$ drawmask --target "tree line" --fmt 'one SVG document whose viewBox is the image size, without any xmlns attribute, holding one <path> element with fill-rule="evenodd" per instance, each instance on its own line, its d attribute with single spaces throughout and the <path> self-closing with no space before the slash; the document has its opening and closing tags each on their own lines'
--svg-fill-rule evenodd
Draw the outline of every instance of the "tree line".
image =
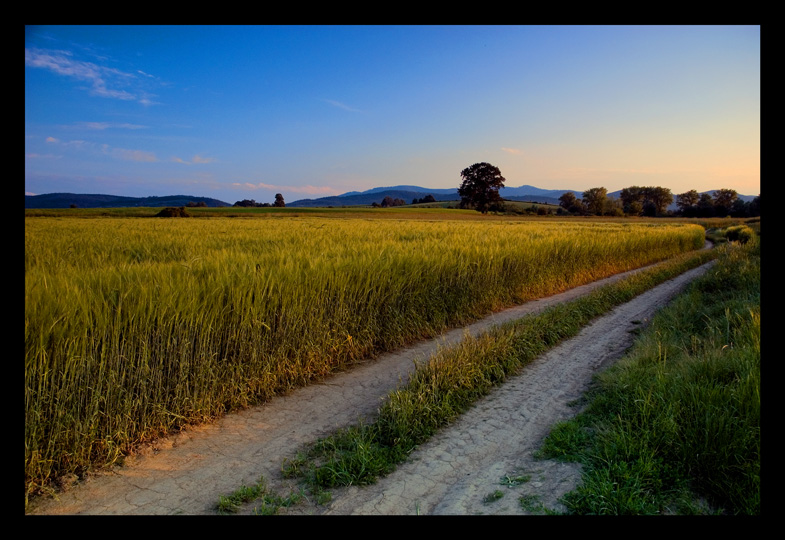
<svg viewBox="0 0 785 540">
<path fill-rule="evenodd" d="M 279 193 L 275 195 L 275 199 L 273 203 L 258 203 L 253 199 L 246 199 L 239 201 L 235 202 L 233 206 L 240 207 L 285 207 L 285 203 L 283 195 Z"/>
<path fill-rule="evenodd" d="M 394 198 L 390 196 L 385 196 L 381 203 L 372 202 L 372 207 L 379 207 L 388 208 L 386 207 L 402 206 L 406 204 L 405 200 L 398 198 Z"/>
<path fill-rule="evenodd" d="M 710 193 L 699 193 L 694 189 L 674 196 L 669 188 L 654 186 L 631 186 L 621 190 L 618 198 L 608 196 L 607 189 L 601 186 L 585 190 L 580 198 L 570 190 L 559 197 L 560 211 L 578 215 L 619 216 L 644 216 L 648 217 L 667 216 L 692 217 L 760 217 L 760 194 L 751 201 L 740 199 L 737 192 L 731 189 L 720 189 Z M 473 208 L 483 213 L 504 211 L 504 201 L 499 192 L 506 182 L 498 167 L 485 162 L 472 165 L 461 172 L 462 182 L 458 189 L 461 208 Z M 284 197 L 278 192 L 273 203 L 257 203 L 254 199 L 238 201 L 233 206 L 244 207 L 285 207 Z M 403 199 L 385 196 L 381 203 L 372 203 L 373 207 L 393 207 L 407 204 Z M 411 204 L 435 202 L 435 198 L 430 194 L 422 198 L 414 198 Z M 677 208 L 674 212 L 668 209 L 675 201 Z"/>
<path fill-rule="evenodd" d="M 379 203 L 373 202 L 371 206 L 375 208 L 380 207 L 385 208 L 390 207 L 407 205 L 406 204 L 405 200 L 398 198 L 394 198 L 390 196 L 385 196 L 383 200 Z M 430 203 L 437 202 L 435 198 L 431 193 L 421 198 L 413 198 L 411 204 Z"/>
<path fill-rule="evenodd" d="M 753 201 L 745 201 L 739 198 L 737 191 L 730 189 L 719 189 L 712 193 L 698 193 L 695 189 L 674 196 L 669 188 L 653 186 L 631 186 L 621 190 L 618 198 L 608 197 L 606 189 L 601 187 L 592 188 L 583 192 L 581 200 L 572 192 L 565 193 L 559 199 L 560 207 L 573 214 L 615 216 L 645 216 L 649 217 L 666 216 L 695 217 L 751 217 L 760 216 L 760 194 Z M 677 208 L 674 212 L 667 208 L 675 201 Z"/>
<path fill-rule="evenodd" d="M 671 211 L 667 208 L 674 202 L 674 196 L 669 188 L 653 186 L 631 186 L 621 190 L 618 198 L 608 196 L 606 187 L 596 187 L 584 191 L 581 199 L 572 191 L 563 194 L 559 199 L 560 211 L 581 215 L 624 216 L 664 216 L 669 215 L 687 217 L 749 217 L 760 216 L 760 195 L 750 202 L 739 199 L 737 191 L 730 189 L 719 189 L 712 193 L 698 193 L 695 189 L 675 196 L 677 211 Z M 458 193 L 461 198 L 460 208 L 473 208 L 483 213 L 504 210 L 504 201 L 498 192 L 504 185 L 505 180 L 498 167 L 483 162 L 472 165 L 461 171 L 462 182 L 458 189 Z"/>
</svg>

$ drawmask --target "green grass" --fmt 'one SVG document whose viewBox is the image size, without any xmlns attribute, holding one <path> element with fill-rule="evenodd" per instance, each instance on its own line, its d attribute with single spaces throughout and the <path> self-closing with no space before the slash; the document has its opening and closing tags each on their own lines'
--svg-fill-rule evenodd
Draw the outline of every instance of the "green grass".
<svg viewBox="0 0 785 540">
<path fill-rule="evenodd" d="M 483 502 L 487 504 L 493 503 L 499 500 L 504 497 L 504 493 L 500 490 L 495 490 L 488 494 L 483 498 Z"/>
<path fill-rule="evenodd" d="M 261 478 L 256 484 L 249 486 L 242 486 L 229 495 L 220 496 L 216 508 L 219 514 L 231 514 L 236 513 L 245 505 L 252 503 L 257 503 L 252 512 L 257 515 L 273 515 L 278 513 L 279 509 L 292 506 L 300 502 L 303 498 L 302 493 L 294 493 L 287 496 L 282 496 L 271 493 L 268 488 L 264 478 Z"/>
<path fill-rule="evenodd" d="M 723 245 L 717 265 L 666 309 L 659 313 L 624 360 L 598 377 L 587 411 L 554 429 L 542 449 L 542 456 L 582 462 L 585 470 L 581 486 L 563 499 L 573 514 L 679 514 L 712 513 L 756 515 L 760 514 L 760 243 L 754 237 L 743 245 L 736 243 Z"/>
</svg>

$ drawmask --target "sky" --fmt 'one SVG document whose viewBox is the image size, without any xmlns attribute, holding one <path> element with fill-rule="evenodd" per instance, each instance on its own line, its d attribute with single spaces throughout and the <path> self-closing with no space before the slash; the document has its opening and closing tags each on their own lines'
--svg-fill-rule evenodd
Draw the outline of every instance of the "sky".
<svg viewBox="0 0 785 540">
<path fill-rule="evenodd" d="M 733 189 L 743 196 L 760 194 L 760 26 L 25 26 L 25 193 L 96 193 L 139 197 L 185 195 L 215 198 L 231 204 L 244 199 L 273 203 L 277 192 L 288 202 L 386 186 L 415 185 L 430 188 L 458 188 L 463 168 L 485 161 L 498 167 L 510 187 L 529 185 L 544 189 L 585 190 L 600 186 L 611 192 L 630 186 L 668 187 L 674 195 L 693 190 Z"/>
</svg>

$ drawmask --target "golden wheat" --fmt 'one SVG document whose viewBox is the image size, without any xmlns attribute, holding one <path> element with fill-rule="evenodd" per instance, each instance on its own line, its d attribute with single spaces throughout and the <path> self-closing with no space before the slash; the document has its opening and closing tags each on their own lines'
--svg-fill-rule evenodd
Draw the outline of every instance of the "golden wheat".
<svg viewBox="0 0 785 540">
<path fill-rule="evenodd" d="M 58 474 L 116 460 L 132 445 L 188 423 L 210 419 L 233 409 L 257 403 L 380 351 L 388 350 L 497 309 L 670 257 L 703 245 L 703 228 L 694 225 L 549 221 L 414 221 L 295 217 L 282 219 L 25 218 L 25 466 L 26 490 Z"/>
</svg>

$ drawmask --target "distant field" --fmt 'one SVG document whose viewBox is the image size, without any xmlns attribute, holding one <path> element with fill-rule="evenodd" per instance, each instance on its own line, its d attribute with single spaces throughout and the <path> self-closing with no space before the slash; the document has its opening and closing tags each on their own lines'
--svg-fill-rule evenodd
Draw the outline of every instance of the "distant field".
<svg viewBox="0 0 785 540">
<path fill-rule="evenodd" d="M 60 210 L 43 219 L 36 211 L 25 211 L 25 488 L 39 485 L 57 475 L 118 459 L 130 446 L 186 424 L 210 419 L 231 410 L 259 402 L 383 350 L 389 350 L 505 306 L 545 295 L 702 247 L 705 229 L 693 224 L 623 220 L 493 218 L 473 211 L 434 209 L 355 209 L 333 213 L 325 209 L 231 209 L 191 209 L 209 212 L 210 219 L 139 219 L 135 217 L 100 219 L 101 211 Z M 265 219 L 222 218 L 219 210 L 235 215 L 261 216 Z"/>
<path fill-rule="evenodd" d="M 520 212 L 519 217 L 525 217 L 524 212 L 541 207 L 555 213 L 558 207 L 551 205 L 526 202 L 509 202 L 508 207 L 512 211 L 509 215 L 483 215 L 473 210 L 457 209 L 458 201 L 443 201 L 445 202 L 426 203 L 385 208 L 375 208 L 369 205 L 359 206 L 325 207 L 286 207 L 282 208 L 268 207 L 190 207 L 185 209 L 191 217 L 361 217 L 388 219 L 452 219 L 469 220 L 510 219 L 516 217 L 515 212 Z M 123 208 L 25 209 L 25 217 L 153 217 L 163 209 L 159 207 L 127 207 Z"/>
<path fill-rule="evenodd" d="M 596 216 L 584 217 L 558 214 L 558 206 L 526 202 L 507 202 L 510 212 L 502 214 L 491 213 L 484 215 L 474 210 L 457 209 L 457 200 L 386 208 L 374 208 L 369 206 L 317 207 L 255 207 L 185 208 L 188 215 L 194 218 L 213 218 L 217 217 L 267 219 L 294 218 L 330 218 L 334 219 L 355 218 L 380 220 L 473 221 L 532 221 L 547 220 L 549 224 L 554 221 L 618 223 L 635 224 L 653 223 L 661 225 L 665 223 L 696 224 L 708 228 L 722 228 L 745 220 L 734 218 L 600 217 Z M 154 217 L 161 211 L 161 207 L 128 207 L 122 208 L 25 209 L 25 217 L 69 217 L 102 218 L 117 217 L 140 218 Z M 535 214 L 540 207 L 549 213 L 543 216 Z"/>
</svg>

